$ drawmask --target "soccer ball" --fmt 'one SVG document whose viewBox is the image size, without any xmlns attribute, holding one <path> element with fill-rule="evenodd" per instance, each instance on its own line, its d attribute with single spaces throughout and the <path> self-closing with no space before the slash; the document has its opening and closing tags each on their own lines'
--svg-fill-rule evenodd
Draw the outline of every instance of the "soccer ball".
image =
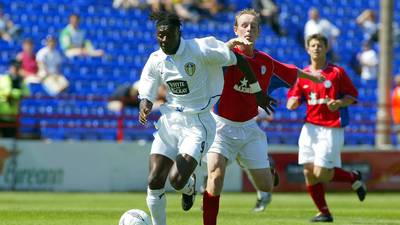
<svg viewBox="0 0 400 225">
<path fill-rule="evenodd" d="M 147 214 L 147 213 L 141 210 L 137 209 L 132 209 L 127 211 L 121 216 L 121 217 L 119 221 L 119 225 L 151 225 L 150 218 Z"/>
</svg>

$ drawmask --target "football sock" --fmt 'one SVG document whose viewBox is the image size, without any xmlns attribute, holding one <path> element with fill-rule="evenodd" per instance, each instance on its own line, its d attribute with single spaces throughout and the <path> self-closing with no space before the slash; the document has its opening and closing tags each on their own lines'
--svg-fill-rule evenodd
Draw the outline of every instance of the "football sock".
<svg viewBox="0 0 400 225">
<path fill-rule="evenodd" d="M 152 222 L 153 225 L 166 225 L 166 200 L 165 191 L 164 189 L 152 190 L 148 188 L 147 191 L 147 196 L 146 201 L 151 214 Z"/>
<path fill-rule="evenodd" d="M 192 195 L 195 190 L 194 182 L 194 178 L 192 177 L 190 177 L 188 181 L 182 189 L 178 190 L 176 190 L 177 192 L 182 193 L 188 195 Z"/>
<path fill-rule="evenodd" d="M 344 170 L 341 168 L 335 167 L 334 170 L 334 175 L 331 181 L 340 182 L 345 182 L 352 183 L 357 180 L 357 178 L 354 173 Z"/>
<path fill-rule="evenodd" d="M 313 185 L 308 185 L 307 188 L 309 194 L 314 202 L 314 203 L 322 214 L 326 215 L 330 215 L 330 213 L 326 202 L 325 197 L 324 187 L 322 183 L 318 183 Z"/>
<path fill-rule="evenodd" d="M 271 194 L 269 193 L 271 192 L 264 192 L 257 190 L 257 199 L 261 199 L 266 197 Z"/>
<path fill-rule="evenodd" d="M 214 196 L 210 195 L 206 190 L 203 194 L 203 225 L 216 225 L 217 223 L 217 218 L 219 207 L 219 202 L 220 196 Z"/>
</svg>

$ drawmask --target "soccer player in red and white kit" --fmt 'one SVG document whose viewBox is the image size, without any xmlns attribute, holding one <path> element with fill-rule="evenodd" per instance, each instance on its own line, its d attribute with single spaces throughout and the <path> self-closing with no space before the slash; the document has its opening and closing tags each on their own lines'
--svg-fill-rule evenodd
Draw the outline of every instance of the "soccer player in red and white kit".
<svg viewBox="0 0 400 225">
<path fill-rule="evenodd" d="M 315 217 L 311 219 L 311 222 L 332 222 L 333 219 L 326 203 L 323 183 L 332 181 L 337 182 L 348 182 L 356 192 L 360 201 L 363 201 L 366 195 L 366 187 L 361 178 L 361 173 L 358 171 L 349 172 L 341 168 L 341 162 L 340 151 L 344 144 L 344 127 L 349 123 L 349 117 L 347 107 L 357 101 L 358 92 L 343 68 L 333 64 L 327 63 L 326 56 L 328 45 L 327 38 L 319 34 L 309 36 L 306 41 L 306 47 L 312 63 L 305 70 L 311 72 L 320 72 L 326 79 L 322 84 L 317 84 L 301 78 L 296 83 L 290 90 L 288 94 L 287 109 L 292 110 L 298 108 L 302 101 L 306 102 L 307 109 L 306 113 L 305 122 L 299 138 L 299 163 L 305 167 L 303 171 L 308 192 L 320 212 Z"/>
<path fill-rule="evenodd" d="M 258 113 L 258 107 L 255 98 L 251 95 L 249 82 L 237 66 L 230 66 L 225 68 L 224 75 L 224 85 L 221 97 L 214 107 L 213 115 L 217 125 L 216 136 L 207 155 L 208 178 L 205 192 L 203 194 L 203 221 L 204 225 L 216 225 L 219 203 L 220 194 L 222 189 L 226 166 L 237 158 L 244 167 L 248 168 L 256 185 L 258 190 L 268 192 L 272 191 L 272 177 L 267 152 L 267 140 L 265 134 L 258 126 L 255 119 Z M 237 13 L 234 28 L 234 32 L 238 37 L 231 40 L 226 44 L 235 52 L 245 57 L 251 66 L 264 93 L 267 93 L 274 78 L 287 86 L 294 84 L 298 77 L 307 78 L 317 82 L 321 82 L 325 79 L 319 74 L 313 75 L 302 71 L 292 65 L 283 64 L 275 60 L 270 56 L 253 48 L 259 33 L 260 20 L 259 15 L 252 9 L 246 9 Z"/>
</svg>

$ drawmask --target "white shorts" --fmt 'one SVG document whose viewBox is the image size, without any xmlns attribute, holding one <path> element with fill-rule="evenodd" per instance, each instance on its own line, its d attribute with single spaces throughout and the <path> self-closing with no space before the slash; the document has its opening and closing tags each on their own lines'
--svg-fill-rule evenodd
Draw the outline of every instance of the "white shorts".
<svg viewBox="0 0 400 225">
<path fill-rule="evenodd" d="M 298 160 L 299 164 L 303 164 L 312 163 L 315 165 L 326 168 L 341 167 L 341 150 L 344 144 L 344 128 L 340 128 L 324 127 L 307 123 L 303 125 L 299 139 L 299 156 Z"/>
<path fill-rule="evenodd" d="M 205 154 L 213 141 L 215 136 L 215 122 L 210 112 L 208 111 L 197 114 L 193 114 L 174 111 L 169 111 L 162 115 L 156 124 L 157 132 L 151 148 L 151 154 L 161 154 L 175 161 L 177 154 L 187 154 L 191 156 L 199 163 L 203 154 Z"/>
<path fill-rule="evenodd" d="M 241 123 L 230 121 L 214 114 L 213 115 L 215 119 L 217 127 L 215 140 L 211 146 L 209 152 L 217 153 L 222 155 L 228 159 L 228 163 L 234 162 L 238 156 L 238 158 L 243 166 L 249 169 L 256 169 L 269 168 L 270 164 L 268 158 L 268 145 L 265 133 L 258 127 L 257 123 L 253 120 Z"/>
</svg>

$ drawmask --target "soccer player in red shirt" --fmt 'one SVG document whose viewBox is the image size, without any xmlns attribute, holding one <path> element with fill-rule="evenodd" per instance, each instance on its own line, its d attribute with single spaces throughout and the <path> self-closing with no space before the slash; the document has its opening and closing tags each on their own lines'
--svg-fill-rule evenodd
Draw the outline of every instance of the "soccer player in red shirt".
<svg viewBox="0 0 400 225">
<path fill-rule="evenodd" d="M 366 195 L 366 187 L 361 178 L 361 173 L 358 171 L 349 172 L 341 168 L 341 162 L 340 151 L 344 144 L 344 127 L 349 123 L 349 117 L 347 107 L 357 101 L 358 92 L 343 68 L 327 62 L 326 57 L 328 42 L 326 38 L 320 34 L 315 34 L 306 39 L 306 47 L 312 63 L 305 70 L 311 72 L 318 72 L 326 78 L 325 82 L 317 84 L 301 78 L 300 77 L 296 83 L 290 90 L 288 94 L 287 109 L 292 110 L 298 108 L 302 101 L 306 102 L 307 108 L 305 122 L 299 138 L 299 164 L 304 166 L 304 171 L 305 180 L 308 192 L 320 212 L 315 217 L 311 219 L 311 222 L 332 222 L 333 220 L 325 200 L 323 183 L 332 181 L 349 183 L 356 192 L 360 201 L 363 201 Z"/>
<path fill-rule="evenodd" d="M 224 72 L 224 85 L 221 97 L 215 106 L 213 115 L 217 125 L 216 136 L 207 155 L 208 178 L 206 188 L 203 194 L 203 221 L 204 225 L 215 225 L 219 208 L 219 199 L 223 184 L 226 167 L 230 162 L 234 162 L 237 157 L 240 160 L 241 164 L 248 169 L 259 191 L 270 192 L 272 189 L 272 177 L 267 152 L 268 143 L 265 134 L 258 126 L 255 119 L 258 113 L 258 108 L 256 100 L 251 94 L 251 86 L 237 66 L 228 66 Z M 229 41 L 227 44 L 235 52 L 244 56 L 251 66 L 264 93 L 270 92 L 273 87 L 272 83 L 276 84 L 280 83 L 286 86 L 293 85 L 298 77 L 307 78 L 317 82 L 321 82 L 325 79 L 319 74 L 313 75 L 302 71 L 292 65 L 287 65 L 277 61 L 265 53 L 254 49 L 254 45 L 259 33 L 259 26 L 260 22 L 259 15 L 252 9 L 246 9 L 237 13 L 234 29 L 235 33 L 238 37 Z"/>
</svg>

